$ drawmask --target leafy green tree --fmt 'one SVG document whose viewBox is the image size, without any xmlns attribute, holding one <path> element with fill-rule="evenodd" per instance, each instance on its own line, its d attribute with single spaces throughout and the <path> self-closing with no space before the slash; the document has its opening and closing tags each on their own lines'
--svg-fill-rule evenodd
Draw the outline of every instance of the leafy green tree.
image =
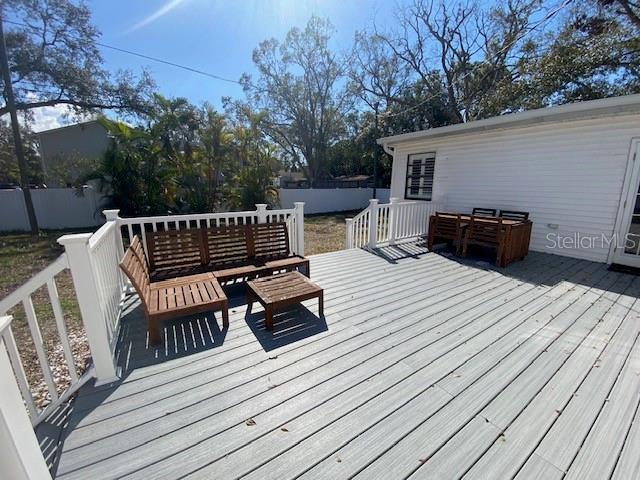
<svg viewBox="0 0 640 480">
<path fill-rule="evenodd" d="M 531 52 L 519 61 L 519 69 L 522 73 L 521 80 L 512 86 L 520 106 L 529 108 L 575 101 L 581 101 L 640 92 L 640 28 L 623 13 L 614 8 L 602 7 L 602 3 L 615 4 L 619 2 L 592 2 L 586 1 L 578 4 L 572 9 L 557 32 L 548 32 L 539 44 L 531 47 Z"/>
<path fill-rule="evenodd" d="M 167 160 L 157 143 L 145 130 L 131 127 L 123 123 L 110 121 L 105 119 L 103 123 L 113 137 L 113 143 L 105 154 L 102 162 L 97 170 L 87 175 L 84 180 L 97 180 L 101 191 L 105 194 L 107 202 L 106 206 L 119 208 L 124 216 L 166 214 L 172 210 L 175 196 L 175 171 L 173 163 Z"/>
<path fill-rule="evenodd" d="M 261 127 L 293 163 L 303 169 L 312 183 L 316 179 L 326 176 L 326 157 L 328 148 L 343 135 L 343 118 L 352 106 L 352 97 L 345 87 L 346 60 L 331 50 L 329 45 L 334 29 L 328 21 L 313 16 L 304 29 L 292 28 L 282 43 L 274 39 L 264 41 L 253 51 L 253 60 L 260 74 L 254 79 L 244 74 L 241 81 L 250 104 L 264 113 Z"/>
<path fill-rule="evenodd" d="M 14 143 L 11 127 L 4 122 L 0 122 L 0 182 L 7 183 L 20 184 L 20 175 L 18 165 L 15 154 Z M 37 144 L 36 136 L 27 126 L 23 126 L 21 130 L 22 139 L 29 172 L 29 182 L 33 184 L 38 184 L 43 182 L 43 174 Z"/>
<path fill-rule="evenodd" d="M 277 149 L 261 128 L 265 113 L 256 113 L 241 103 L 229 104 L 227 110 L 232 122 L 231 139 L 231 153 L 236 170 L 232 175 L 227 177 L 224 188 L 224 199 L 223 204 L 232 209 L 254 209 L 256 203 L 265 203 L 271 206 L 276 206 L 279 202 L 278 189 L 274 187 L 273 180 L 280 164 L 276 156 Z"/>
<path fill-rule="evenodd" d="M 125 114 L 146 111 L 150 93 L 154 87 L 153 81 L 145 71 L 137 77 L 129 71 L 122 71 L 114 75 L 109 74 L 103 66 L 103 60 L 97 45 L 100 34 L 91 21 L 90 9 L 83 2 L 68 0 L 6 0 L 2 3 L 5 16 L 13 20 L 6 27 L 6 43 L 17 110 L 29 114 L 33 108 L 60 105 L 67 105 L 83 112 L 99 109 L 112 109 Z M 6 104 L 0 108 L 0 117 L 8 113 Z M 0 78 L 0 85 L 4 93 L 4 84 Z"/>
</svg>

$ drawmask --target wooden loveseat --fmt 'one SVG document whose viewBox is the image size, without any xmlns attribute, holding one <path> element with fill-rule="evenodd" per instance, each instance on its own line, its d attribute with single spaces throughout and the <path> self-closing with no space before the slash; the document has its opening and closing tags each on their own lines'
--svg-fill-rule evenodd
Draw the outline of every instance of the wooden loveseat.
<svg viewBox="0 0 640 480">
<path fill-rule="evenodd" d="M 309 259 L 290 253 L 288 230 L 285 222 L 269 223 L 154 232 L 147 234 L 147 251 L 151 278 L 157 280 L 210 271 L 219 282 L 249 279 L 282 271 L 302 270 L 309 277 Z"/>
</svg>

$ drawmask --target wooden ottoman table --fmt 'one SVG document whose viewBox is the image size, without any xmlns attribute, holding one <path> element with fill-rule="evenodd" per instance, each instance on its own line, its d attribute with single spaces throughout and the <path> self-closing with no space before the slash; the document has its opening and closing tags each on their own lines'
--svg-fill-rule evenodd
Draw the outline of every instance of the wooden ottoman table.
<svg viewBox="0 0 640 480">
<path fill-rule="evenodd" d="M 274 310 L 295 304 L 313 298 L 318 298 L 319 306 L 319 316 L 323 318 L 323 289 L 303 275 L 296 271 L 260 278 L 247 282 L 247 300 L 248 308 L 247 312 L 250 313 L 254 301 L 258 301 L 265 308 L 265 326 L 267 330 L 273 330 L 273 318 Z"/>
</svg>

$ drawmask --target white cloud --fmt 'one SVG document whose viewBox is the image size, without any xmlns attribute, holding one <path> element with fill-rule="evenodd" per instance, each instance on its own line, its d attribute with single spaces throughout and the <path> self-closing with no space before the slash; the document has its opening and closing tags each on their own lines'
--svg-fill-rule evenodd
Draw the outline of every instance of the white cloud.
<svg viewBox="0 0 640 480">
<path fill-rule="evenodd" d="M 71 124 L 86 121 L 94 117 L 89 114 L 84 115 L 75 113 L 70 105 L 59 105 L 36 108 L 29 110 L 33 120 L 28 123 L 34 132 L 38 132 L 52 129 Z M 27 101 L 37 101 L 38 97 L 32 93 L 27 93 Z M 19 114 L 19 119 L 22 123 L 24 117 Z"/>
<path fill-rule="evenodd" d="M 129 33 L 137 30 L 147 25 L 152 23 L 166 14 L 177 7 L 186 0 L 170 0 L 163 5 L 158 9 L 150 15 L 135 24 L 124 33 Z"/>
<path fill-rule="evenodd" d="M 31 125 L 32 130 L 36 132 L 57 128 L 66 125 L 70 123 L 69 119 L 64 117 L 70 112 L 68 106 L 64 105 L 59 105 L 57 106 L 41 107 L 32 110 L 33 116 L 33 121 Z"/>
</svg>

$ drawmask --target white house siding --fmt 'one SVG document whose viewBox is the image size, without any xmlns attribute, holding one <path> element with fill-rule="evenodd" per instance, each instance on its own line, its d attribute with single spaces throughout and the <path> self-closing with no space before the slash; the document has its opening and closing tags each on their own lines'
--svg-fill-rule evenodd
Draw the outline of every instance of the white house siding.
<svg viewBox="0 0 640 480">
<path fill-rule="evenodd" d="M 609 247 L 603 244 L 595 245 L 591 248 L 552 248 L 547 238 L 547 234 L 570 235 L 611 235 L 614 231 L 629 155 L 632 138 L 640 138 L 640 115 L 634 114 L 503 129 L 477 133 L 459 134 L 446 137 L 419 140 L 396 145 L 390 196 L 404 198 L 407 154 L 435 150 L 434 199 L 443 201 L 449 211 L 470 212 L 474 206 L 529 211 L 533 222 L 531 249 L 603 262 L 607 261 Z"/>
</svg>

